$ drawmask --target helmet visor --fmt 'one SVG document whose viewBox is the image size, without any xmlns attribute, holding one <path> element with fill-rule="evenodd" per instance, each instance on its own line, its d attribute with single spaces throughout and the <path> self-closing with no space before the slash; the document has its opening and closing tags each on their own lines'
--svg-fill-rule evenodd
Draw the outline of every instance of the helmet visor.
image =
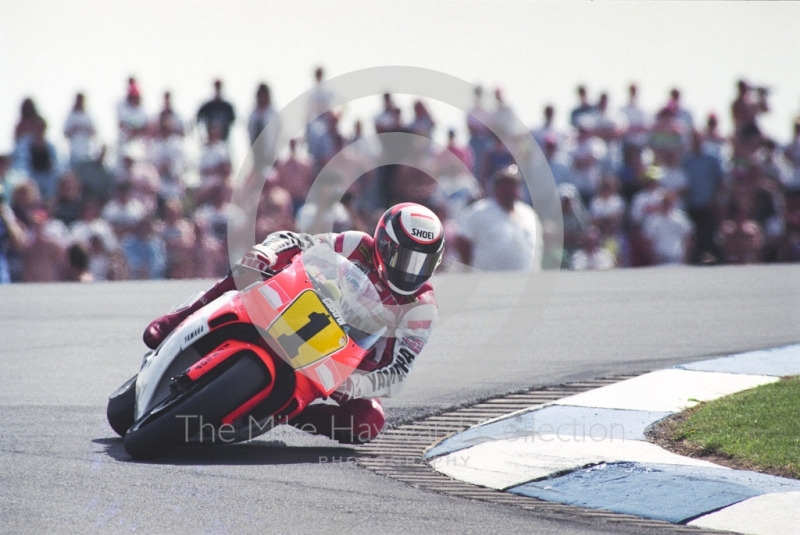
<svg viewBox="0 0 800 535">
<path fill-rule="evenodd" d="M 387 244 L 391 249 L 390 254 L 384 256 L 386 273 L 388 280 L 401 291 L 410 293 L 415 291 L 425 283 L 433 274 L 439 262 L 441 251 L 434 253 L 423 253 L 414 251 L 391 242 Z"/>
</svg>

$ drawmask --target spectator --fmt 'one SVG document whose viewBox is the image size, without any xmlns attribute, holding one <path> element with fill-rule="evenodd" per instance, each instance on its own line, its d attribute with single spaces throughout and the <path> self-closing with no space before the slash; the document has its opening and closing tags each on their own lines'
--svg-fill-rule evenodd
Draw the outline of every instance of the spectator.
<svg viewBox="0 0 800 535">
<path fill-rule="evenodd" d="M 633 196 L 630 206 L 629 219 L 630 226 L 629 239 L 631 256 L 630 261 L 632 266 L 642 266 L 653 265 L 656 261 L 651 247 L 643 233 L 643 227 L 647 218 L 659 210 L 666 190 L 660 186 L 660 181 L 663 176 L 663 170 L 657 166 L 650 166 L 643 174 L 643 188 Z"/>
<path fill-rule="evenodd" d="M 625 202 L 617 192 L 618 188 L 618 182 L 613 175 L 605 175 L 599 183 L 598 194 L 591 200 L 589 211 L 595 224 L 602 228 L 615 228 L 620 225 L 624 216 L 626 208 Z"/>
<path fill-rule="evenodd" d="M 117 105 L 117 114 L 119 130 L 119 146 L 121 147 L 127 143 L 137 139 L 145 140 L 148 133 L 148 127 L 149 121 L 146 113 L 141 104 L 141 94 L 135 78 L 131 77 L 128 81 L 128 87 L 126 96 L 124 100 Z"/>
<path fill-rule="evenodd" d="M 390 206 L 402 202 L 412 202 L 426 206 L 431 204 L 431 201 L 437 191 L 437 183 L 432 179 L 433 165 L 429 158 L 420 158 L 415 165 L 405 165 L 399 166 L 393 186 Z"/>
<path fill-rule="evenodd" d="M 335 145 L 339 136 L 338 127 L 338 117 L 332 110 L 324 113 L 308 126 L 307 131 L 307 138 L 308 150 L 312 158 L 313 168 L 315 172 L 319 171 L 336 153 Z"/>
<path fill-rule="evenodd" d="M 401 112 L 394 102 L 391 94 L 385 93 L 383 97 L 383 109 L 374 121 L 375 130 L 378 135 L 386 133 L 403 131 Z M 394 188 L 393 183 L 398 169 L 398 165 L 384 165 L 377 169 L 375 193 L 376 201 L 380 206 L 389 206 L 391 194 Z M 390 160 L 394 160 L 401 156 L 402 148 L 387 145 L 384 139 L 379 137 L 381 148 L 380 152 L 382 157 Z"/>
<path fill-rule="evenodd" d="M 735 201 L 731 201 L 728 206 L 727 215 L 720 228 L 722 250 L 725 262 L 735 264 L 748 264 L 760 261 L 761 251 L 764 244 L 764 236 L 761 226 L 753 219 L 749 218 L 745 209 Z"/>
<path fill-rule="evenodd" d="M 554 125 L 554 107 L 548 104 L 544 109 L 544 122 L 542 126 L 531 131 L 531 134 L 538 145 L 543 148 L 545 144 L 545 141 L 548 136 L 555 138 L 557 144 L 560 140 L 560 136 Z"/>
<path fill-rule="evenodd" d="M 691 114 L 681 103 L 681 94 L 679 89 L 673 88 L 670 92 L 670 98 L 666 106 L 669 109 L 674 111 L 676 120 L 682 125 L 682 136 L 684 143 L 684 147 L 688 148 L 690 145 L 690 139 L 691 133 L 694 129 L 694 122 Z"/>
<path fill-rule="evenodd" d="M 438 215 L 448 215 L 452 218 L 459 218 L 464 208 L 482 196 L 482 190 L 472 172 L 473 164 L 470 146 L 459 146 L 456 141 L 456 132 L 451 128 L 448 133 L 448 144 L 437 156 L 433 166 L 437 184 L 443 194 L 440 198 L 436 199 L 430 208 Z M 446 235 L 448 230 L 445 223 L 445 229 Z"/>
<path fill-rule="evenodd" d="M 621 186 L 621 195 L 629 205 L 633 197 L 641 188 L 645 171 L 642 154 L 644 148 L 638 144 L 630 143 L 623 144 L 622 155 L 622 163 L 617 173 Z"/>
<path fill-rule="evenodd" d="M 619 110 L 626 121 L 622 132 L 623 141 L 627 144 L 633 144 L 639 147 L 645 147 L 648 137 L 648 119 L 647 115 L 638 103 L 638 88 L 636 84 L 630 84 L 628 90 L 629 98 L 627 104 Z"/>
<path fill-rule="evenodd" d="M 687 179 L 686 205 L 688 213 L 694 224 L 695 231 L 694 248 L 691 255 L 690 261 L 694 263 L 719 261 L 721 256 L 714 239 L 717 226 L 716 215 L 718 201 L 723 184 L 723 172 L 719 161 L 715 157 L 703 152 L 703 137 L 700 133 L 694 132 L 693 137 L 692 150 L 684 159 L 682 166 Z"/>
<path fill-rule="evenodd" d="M 207 140 L 201 152 L 198 166 L 201 179 L 201 188 L 207 188 L 222 182 L 226 179 L 228 174 L 227 169 L 230 169 L 231 163 L 230 151 L 223 135 L 223 126 L 218 123 L 210 123 L 208 126 L 208 135 Z"/>
<path fill-rule="evenodd" d="M 414 117 L 412 122 L 408 125 L 407 130 L 411 133 L 429 138 L 433 138 L 433 132 L 435 128 L 435 124 L 428 109 L 421 100 L 418 100 L 413 103 Z"/>
<path fill-rule="evenodd" d="M 643 225 L 646 217 L 651 214 L 656 212 L 661 204 L 665 190 L 660 186 L 660 181 L 663 177 L 663 170 L 657 166 L 650 166 L 646 171 L 644 175 L 644 188 L 633 197 L 630 212 L 630 219 L 633 225 L 638 226 Z"/>
<path fill-rule="evenodd" d="M 703 136 L 702 151 L 707 154 L 715 158 L 721 163 L 727 157 L 726 153 L 727 141 L 718 131 L 718 120 L 716 114 L 710 112 L 707 119 L 706 127 Z"/>
<path fill-rule="evenodd" d="M 483 107 L 482 102 L 483 88 L 478 84 L 474 89 L 475 103 L 473 107 L 467 115 L 467 127 L 470 136 L 469 145 L 472 151 L 474 160 L 474 167 L 472 170 L 478 180 L 482 182 L 484 178 L 481 173 L 485 153 L 490 150 L 493 145 L 490 128 L 490 115 Z"/>
<path fill-rule="evenodd" d="M 102 216 L 104 220 L 108 221 L 114 230 L 116 235 L 122 237 L 128 235 L 131 231 L 138 226 L 140 222 L 146 218 L 148 214 L 146 207 L 140 200 L 133 196 L 133 187 L 130 181 L 124 181 L 117 185 L 115 196 L 110 202 L 106 204 L 102 211 Z"/>
<path fill-rule="evenodd" d="M 121 250 L 117 249 L 112 250 L 107 247 L 103 238 L 98 235 L 91 235 L 88 242 L 89 262 L 88 270 L 91 275 L 93 281 L 106 281 L 123 280 L 127 279 L 127 268 L 124 255 Z"/>
<path fill-rule="evenodd" d="M 756 124 L 752 123 L 743 127 L 732 140 L 732 151 L 731 162 L 733 167 L 742 166 L 747 166 L 758 159 L 758 152 L 763 145 L 764 139 L 760 130 Z"/>
<path fill-rule="evenodd" d="M 326 86 L 324 82 L 325 75 L 323 67 L 318 66 L 314 72 L 315 85 L 309 96 L 308 105 L 307 123 L 311 123 L 324 113 L 332 109 L 333 105 L 334 95 Z"/>
<path fill-rule="evenodd" d="M 544 139 L 542 147 L 546 161 L 550 168 L 555 182 L 557 186 L 564 183 L 572 183 L 572 178 L 570 167 L 570 163 L 568 157 L 559 150 L 559 146 L 558 137 L 553 134 L 547 134 Z"/>
<path fill-rule="evenodd" d="M 488 178 L 494 177 L 497 172 L 515 163 L 513 157 L 508 148 L 499 137 L 492 134 L 491 138 L 493 142 L 491 149 L 484 153 L 484 161 L 482 165 L 481 177 L 482 176 L 487 178 L 481 183 L 485 191 L 491 190 L 492 184 L 488 183 Z"/>
<path fill-rule="evenodd" d="M 97 156 L 91 160 L 72 164 L 71 169 L 78 177 L 81 182 L 84 198 L 90 198 L 102 203 L 106 202 L 111 196 L 114 182 L 114 176 L 110 169 L 105 166 L 106 146 L 102 145 L 99 149 Z"/>
<path fill-rule="evenodd" d="M 66 273 L 66 243 L 59 227 L 51 225 L 51 221 L 46 210 L 42 208 L 36 208 L 31 211 L 26 236 L 21 249 L 22 271 L 22 281 L 27 282 L 56 282 L 62 280 Z"/>
<path fill-rule="evenodd" d="M 496 104 L 495 110 L 492 112 L 490 120 L 496 136 L 509 138 L 517 133 L 516 125 L 517 121 L 514 112 L 505 100 L 502 89 L 496 88 L 494 93 Z"/>
<path fill-rule="evenodd" d="M 331 232 L 343 232 L 352 228 L 352 222 L 346 209 L 341 202 L 342 197 L 345 192 L 339 175 L 325 171 L 317 177 L 309 200 L 298 211 L 296 221 L 297 231 L 304 233 L 315 234 Z"/>
<path fill-rule="evenodd" d="M 751 220 L 757 223 L 761 231 L 763 239 L 762 247 L 758 254 L 758 261 L 778 261 L 777 255 L 780 248 L 780 241 L 785 229 L 783 209 L 784 203 L 783 193 L 777 185 L 766 177 L 761 167 L 752 163 L 746 166 L 734 169 L 732 173 L 733 181 L 729 189 L 729 205 L 744 213 L 741 217 L 732 208 L 730 220 L 743 222 Z"/>
<path fill-rule="evenodd" d="M 120 241 L 129 270 L 129 278 L 137 280 L 163 279 L 166 271 L 166 252 L 163 240 L 154 234 L 153 221 L 149 218 L 145 218 L 138 222 L 133 231 Z"/>
<path fill-rule="evenodd" d="M 570 154 L 572 163 L 571 176 L 572 183 L 576 186 L 582 197 L 584 204 L 588 204 L 596 192 L 601 174 L 600 162 L 605 158 L 607 151 L 602 141 L 594 137 L 586 125 L 579 123 L 577 127 L 577 136 Z"/>
<path fill-rule="evenodd" d="M 14 135 L 15 143 L 18 143 L 25 138 L 34 134 L 38 128 L 39 123 L 42 119 L 38 112 L 34 101 L 30 98 L 25 98 L 21 105 L 20 114 L 20 118 L 15 128 Z"/>
<path fill-rule="evenodd" d="M 25 236 L 24 231 L 17 218 L 7 201 L 5 186 L 5 175 L 10 165 L 10 158 L 3 154 L 0 158 L 0 284 L 7 284 L 11 282 L 11 278 L 10 261 L 9 256 L 12 251 L 19 252 L 24 244 Z"/>
<path fill-rule="evenodd" d="M 74 243 L 67 248 L 66 254 L 68 262 L 65 280 L 75 282 L 92 282 L 94 279 L 90 270 L 90 257 L 89 253 L 84 246 L 78 243 Z"/>
<path fill-rule="evenodd" d="M 737 96 L 731 106 L 731 113 L 734 124 L 734 128 L 736 135 L 743 131 L 746 127 L 757 126 L 757 118 L 760 115 L 770 110 L 767 101 L 767 92 L 766 88 L 754 88 L 757 94 L 757 98 L 753 98 L 752 89 L 744 79 L 737 82 Z"/>
<path fill-rule="evenodd" d="M 81 188 L 80 183 L 75 174 L 71 172 L 67 172 L 61 176 L 58 186 L 58 190 L 53 211 L 54 217 L 68 226 L 79 220 L 82 205 Z"/>
<path fill-rule="evenodd" d="M 270 234 L 284 230 L 292 230 L 294 226 L 294 214 L 291 196 L 279 183 L 279 174 L 274 170 L 270 170 L 267 175 L 257 211 L 256 220 L 256 239 L 258 244 Z"/>
<path fill-rule="evenodd" d="M 73 108 L 66 120 L 64 128 L 64 135 L 69 140 L 70 150 L 70 164 L 73 165 L 87 162 L 92 160 L 92 144 L 96 131 L 94 122 L 85 110 L 85 101 L 83 93 L 78 93 L 75 98 Z"/>
<path fill-rule="evenodd" d="M 25 179 L 16 186 L 12 192 L 10 205 L 16 218 L 24 228 L 32 226 L 33 222 L 31 217 L 34 210 L 42 207 L 42 201 L 39 189 L 35 182 L 29 179 Z"/>
<path fill-rule="evenodd" d="M 177 136 L 183 137 L 185 133 L 184 121 L 174 109 L 172 105 L 171 92 L 166 90 L 163 94 L 163 102 L 161 110 L 156 117 L 154 130 L 161 128 L 162 120 L 169 128 L 170 134 Z"/>
<path fill-rule="evenodd" d="M 138 141 L 126 144 L 122 153 L 121 166 L 116 176 L 117 183 L 130 182 L 133 196 L 142 202 L 148 214 L 155 214 L 158 202 L 158 196 L 162 189 L 161 181 L 157 169 L 146 160 L 146 149 L 142 142 Z"/>
<path fill-rule="evenodd" d="M 593 130 L 593 135 L 605 141 L 607 145 L 611 145 L 620 135 L 620 130 L 616 121 L 608 112 L 608 94 L 604 92 L 600 96 L 592 122 Z"/>
<path fill-rule="evenodd" d="M 43 199 L 46 203 L 51 203 L 55 200 L 58 178 L 61 173 L 61 166 L 54 146 L 46 138 L 47 125 L 43 119 L 39 118 L 32 127 L 32 131 L 21 140 L 17 145 L 14 152 L 14 167 L 35 181 Z"/>
<path fill-rule="evenodd" d="M 657 265 L 679 264 L 686 263 L 692 231 L 692 224 L 684 212 L 677 207 L 677 193 L 668 190 L 664 195 L 657 210 L 647 217 L 642 230 L 645 237 L 649 242 Z"/>
<path fill-rule="evenodd" d="M 195 219 L 194 224 L 195 239 L 192 254 L 195 278 L 201 278 L 218 279 L 226 274 L 230 269 L 230 264 L 226 254 L 226 248 L 209 230 L 204 221 Z"/>
<path fill-rule="evenodd" d="M 194 227 L 191 222 L 184 218 L 180 200 L 172 199 L 165 203 L 164 210 L 164 222 L 158 232 L 160 239 L 164 242 L 166 251 L 166 277 L 172 279 L 184 279 L 193 277 L 194 272 L 192 253 L 195 237 Z"/>
<path fill-rule="evenodd" d="M 163 199 L 178 199 L 183 197 L 185 190 L 185 186 L 183 182 L 183 176 L 186 165 L 184 146 L 184 141 L 181 134 L 176 133 L 175 116 L 163 112 L 158 119 L 158 128 L 148 147 L 146 162 L 156 169 L 159 180 L 158 196 Z"/>
<path fill-rule="evenodd" d="M 596 227 L 592 226 L 587 230 L 584 240 L 584 246 L 576 251 L 572 256 L 572 263 L 571 268 L 575 270 L 603 270 L 615 267 L 614 256 L 606 249 L 600 246 L 600 233 Z"/>
<path fill-rule="evenodd" d="M 116 251 L 119 247 L 117 238 L 111 225 L 106 219 L 100 217 L 100 205 L 94 199 L 87 199 L 82 204 L 80 219 L 74 222 L 69 228 L 71 241 L 80 243 L 89 249 L 90 253 L 96 248 L 92 246 L 92 240 L 97 237 L 102 241 L 103 249 L 109 252 Z M 93 272 L 96 280 L 106 280 L 105 277 L 98 278 L 97 273 Z"/>
<path fill-rule="evenodd" d="M 602 140 L 605 146 L 605 154 L 600 162 L 601 172 L 605 171 L 618 167 L 620 158 L 618 139 L 621 132 L 616 120 L 608 113 L 608 95 L 604 92 L 600 96 L 593 118 L 592 125 L 592 133 L 595 138 Z"/>
<path fill-rule="evenodd" d="M 579 85 L 577 88 L 577 93 L 579 100 L 578 105 L 571 111 L 570 118 L 570 124 L 576 129 L 584 117 L 594 115 L 595 108 L 588 102 L 587 91 L 585 85 Z"/>
<path fill-rule="evenodd" d="M 292 203 L 292 214 L 295 214 L 299 208 L 306 200 L 314 176 L 311 163 L 304 157 L 297 153 L 297 140 L 292 138 L 289 142 L 289 155 L 285 160 L 279 161 L 276 167 L 277 175 L 277 184 L 290 194 Z"/>
<path fill-rule="evenodd" d="M 468 170 L 472 170 L 473 166 L 472 154 L 469 146 L 459 146 L 456 141 L 456 131 L 452 128 L 448 130 L 448 136 L 447 145 L 438 158 L 437 169 L 443 172 L 451 172 L 456 170 L 448 169 L 446 162 L 450 160 L 448 154 L 454 155 Z"/>
<path fill-rule="evenodd" d="M 222 82 L 219 78 L 214 81 L 214 94 L 213 98 L 202 105 L 198 111 L 197 116 L 197 123 L 203 125 L 210 139 L 211 133 L 212 125 L 218 125 L 220 129 L 219 137 L 222 141 L 227 142 L 231 125 L 235 120 L 235 113 L 234 108 L 231 103 L 224 99 L 222 95 Z"/>
<path fill-rule="evenodd" d="M 255 172 L 260 173 L 264 172 L 268 166 L 274 165 L 276 155 L 275 151 L 280 127 L 277 114 L 272 106 L 270 89 L 267 84 L 263 83 L 258 86 L 256 94 L 256 105 L 248 120 L 248 130 L 253 156 L 253 168 Z"/>
<path fill-rule="evenodd" d="M 619 267 L 627 267 L 631 265 L 631 250 L 628 235 L 623 229 L 623 222 L 626 210 L 626 203 L 618 193 L 619 185 L 618 181 L 614 175 L 608 174 L 601 181 L 598 194 L 592 201 L 590 211 L 593 221 L 600 233 L 602 247 L 612 255 L 615 265 Z"/>
<path fill-rule="evenodd" d="M 677 118 L 677 113 L 674 107 L 666 107 L 659 111 L 656 117 L 655 123 L 651 129 L 648 144 L 654 154 L 654 163 L 657 165 L 662 165 L 670 153 L 675 154 L 674 158 L 680 160 L 683 150 L 683 144 L 684 128 L 682 124 Z"/>
<path fill-rule="evenodd" d="M 219 242 L 223 244 L 227 243 L 227 234 L 228 216 L 230 204 L 229 202 L 230 196 L 222 183 L 213 185 L 209 188 L 207 198 L 204 202 L 196 211 L 194 215 L 194 219 L 203 223 L 204 228 L 216 238 Z"/>
<path fill-rule="evenodd" d="M 402 131 L 402 123 L 399 108 L 395 105 L 391 94 L 385 93 L 383 96 L 383 109 L 379 115 L 375 118 L 375 129 L 378 134 L 391 132 Z"/>
<path fill-rule="evenodd" d="M 560 199 L 561 205 L 563 224 L 563 268 L 571 265 L 571 255 L 582 246 L 586 230 L 587 230 L 590 223 L 590 219 L 576 187 L 568 183 L 558 185 L 558 191 Z"/>
<path fill-rule="evenodd" d="M 792 170 L 792 175 L 786 186 L 788 190 L 794 193 L 800 192 L 800 117 L 793 123 L 793 137 L 791 142 L 784 148 L 783 152 L 785 157 L 791 166 Z"/>
<path fill-rule="evenodd" d="M 455 244 L 465 264 L 484 271 L 512 270 L 521 271 L 537 271 L 541 268 L 542 228 L 537 216 L 530 206 L 520 201 L 522 179 L 516 164 L 494 173 L 492 197 L 477 201 L 465 212 L 459 224 L 461 235 Z"/>
<path fill-rule="evenodd" d="M 679 155 L 676 151 L 669 151 L 664 154 L 663 165 L 662 169 L 663 173 L 660 183 L 661 187 L 676 193 L 680 205 L 683 207 L 682 200 L 688 186 L 688 180 L 686 175 L 681 166 L 681 162 Z"/>
</svg>

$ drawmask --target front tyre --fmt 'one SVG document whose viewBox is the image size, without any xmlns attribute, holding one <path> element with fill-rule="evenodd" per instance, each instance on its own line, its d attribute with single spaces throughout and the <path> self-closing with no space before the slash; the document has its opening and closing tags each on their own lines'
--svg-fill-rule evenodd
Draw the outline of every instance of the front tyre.
<svg viewBox="0 0 800 535">
<path fill-rule="evenodd" d="M 239 358 L 235 355 L 230 358 L 237 359 L 231 366 L 209 382 L 203 382 L 192 387 L 188 391 L 172 395 L 138 420 L 128 430 L 124 437 L 124 448 L 134 459 L 143 460 L 152 459 L 165 454 L 173 448 L 186 443 L 200 431 L 201 421 L 204 429 L 210 424 L 215 431 L 220 429 L 222 419 L 254 396 L 267 385 L 270 377 L 266 367 L 254 353 L 246 351 Z"/>
<path fill-rule="evenodd" d="M 135 386 L 138 375 L 131 378 L 113 393 L 109 399 L 107 409 L 107 418 L 109 423 L 112 428 L 120 437 L 124 437 L 127 430 L 135 421 L 135 407 L 136 391 Z"/>
</svg>

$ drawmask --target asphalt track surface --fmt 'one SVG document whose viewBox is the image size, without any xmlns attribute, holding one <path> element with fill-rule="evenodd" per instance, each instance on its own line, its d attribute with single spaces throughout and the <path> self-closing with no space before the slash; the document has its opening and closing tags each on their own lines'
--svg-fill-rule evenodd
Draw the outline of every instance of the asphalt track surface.
<svg viewBox="0 0 800 535">
<path fill-rule="evenodd" d="M 521 509 L 438 495 L 371 473 L 346 460 L 354 451 L 320 437 L 312 437 L 283 425 L 249 444 L 217 448 L 183 449 L 157 463 L 132 462 L 105 420 L 106 397 L 137 370 L 144 348 L 139 335 L 148 321 L 209 283 L 205 281 L 4 286 L 0 294 L 0 533 L 84 532 L 202 533 L 543 533 L 547 534 L 634 533 L 629 527 L 592 520 L 540 516 Z M 519 389 L 618 374 L 642 372 L 714 355 L 800 342 L 800 266 L 756 266 L 752 267 L 670 268 L 538 275 L 533 291 L 520 291 L 527 280 L 521 275 L 450 275 L 439 279 L 442 319 L 401 395 L 384 402 L 391 422 L 399 422 L 486 397 Z M 452 296 L 480 286 L 467 303 Z"/>
</svg>

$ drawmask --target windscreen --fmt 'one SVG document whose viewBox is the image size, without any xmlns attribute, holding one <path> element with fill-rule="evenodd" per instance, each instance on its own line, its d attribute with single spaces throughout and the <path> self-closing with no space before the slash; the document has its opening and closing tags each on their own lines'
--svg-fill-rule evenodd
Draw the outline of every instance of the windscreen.
<svg viewBox="0 0 800 535">
<path fill-rule="evenodd" d="M 343 329 L 354 342 L 366 350 L 370 349 L 384 336 L 388 329 L 385 319 L 387 311 L 381 300 L 377 290 L 364 272 L 356 265 L 324 244 L 319 244 L 303 253 L 303 263 L 312 283 L 325 304 L 341 324 Z"/>
</svg>

